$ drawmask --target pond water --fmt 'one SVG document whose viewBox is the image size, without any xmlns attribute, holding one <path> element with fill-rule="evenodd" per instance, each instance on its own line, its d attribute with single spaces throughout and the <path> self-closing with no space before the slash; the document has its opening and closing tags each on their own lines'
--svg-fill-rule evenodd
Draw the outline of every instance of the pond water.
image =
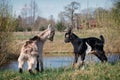
<svg viewBox="0 0 120 80">
<path fill-rule="evenodd" d="M 50 57 L 44 57 L 44 61 L 43 59 L 44 63 L 44 67 L 47 68 L 53 68 L 66 67 L 70 65 L 72 65 L 74 58 L 73 56 L 52 56 Z M 5 65 L 1 67 L 0 66 L 0 70 L 18 70 L 18 62 L 17 61 L 14 61 L 10 62 L 11 63 Z M 109 54 L 107 55 L 108 59 L 108 62 L 113 63 L 117 62 L 115 61 L 120 61 L 120 55 L 118 54 Z M 88 64 L 92 62 L 96 62 L 96 63 L 101 61 L 96 57 L 95 56 L 90 54 L 91 55 L 86 55 L 85 62 L 86 63 Z M 27 69 L 27 63 L 25 63 L 24 68 L 25 69 Z M 80 62 L 80 59 L 79 60 Z"/>
</svg>

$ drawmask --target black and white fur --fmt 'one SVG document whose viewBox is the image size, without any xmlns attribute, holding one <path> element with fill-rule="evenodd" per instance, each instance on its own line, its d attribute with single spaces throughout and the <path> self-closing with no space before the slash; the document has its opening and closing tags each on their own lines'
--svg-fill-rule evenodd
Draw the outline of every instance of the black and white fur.
<svg viewBox="0 0 120 80">
<path fill-rule="evenodd" d="M 73 46 L 74 50 L 74 54 L 75 54 L 74 58 L 74 62 L 73 65 L 77 63 L 79 56 L 81 56 L 82 66 L 84 63 L 86 53 L 91 53 L 98 57 L 102 62 L 107 61 L 107 58 L 103 49 L 104 45 L 104 38 L 101 34 L 100 39 L 93 37 L 84 38 L 80 38 L 76 35 L 73 33 L 72 34 L 72 30 L 71 27 L 68 31 L 68 32 L 65 33 L 65 43 L 71 42 Z"/>
</svg>

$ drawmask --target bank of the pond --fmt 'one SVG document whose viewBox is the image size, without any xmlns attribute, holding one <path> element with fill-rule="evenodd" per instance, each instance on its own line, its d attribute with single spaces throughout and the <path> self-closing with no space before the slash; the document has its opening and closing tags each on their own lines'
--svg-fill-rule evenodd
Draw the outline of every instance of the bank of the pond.
<svg viewBox="0 0 120 80">
<path fill-rule="evenodd" d="M 74 56 L 69 55 L 63 56 L 57 56 L 53 55 L 55 56 L 51 55 L 51 56 L 47 54 L 43 56 L 45 57 L 43 59 L 44 67 L 45 68 L 58 68 L 63 67 L 72 66 L 74 60 Z M 16 59 L 15 61 L 11 61 L 11 62 L 4 65 L 0 67 L 0 70 L 14 70 L 18 71 L 18 62 Z M 98 63 L 100 63 L 100 60 L 95 56 L 91 54 L 87 54 L 89 55 L 86 55 L 85 62 L 85 64 Z M 120 55 L 118 54 L 107 54 L 108 62 L 111 63 L 117 63 L 115 62 L 120 61 Z M 26 70 L 28 66 L 26 62 L 23 68 L 24 69 Z M 78 61 L 81 61 L 80 57 Z"/>
<path fill-rule="evenodd" d="M 94 63 L 89 65 L 85 65 L 85 69 L 83 70 L 80 69 L 76 69 L 76 70 L 71 67 L 67 67 L 54 69 L 45 69 L 45 71 L 41 73 L 35 73 L 35 75 L 31 75 L 26 71 L 22 74 L 18 73 L 17 71 L 11 70 L 0 71 L 0 80 L 119 80 L 120 78 L 120 62 L 117 62 L 113 64 L 109 63 L 100 63 L 94 64 Z"/>
</svg>

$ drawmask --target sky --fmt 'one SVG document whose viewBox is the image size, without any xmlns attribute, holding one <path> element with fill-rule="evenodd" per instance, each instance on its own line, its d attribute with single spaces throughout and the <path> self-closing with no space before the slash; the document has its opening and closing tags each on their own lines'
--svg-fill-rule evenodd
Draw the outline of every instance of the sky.
<svg viewBox="0 0 120 80">
<path fill-rule="evenodd" d="M 73 1 L 79 2 L 80 4 L 80 11 L 87 8 L 87 7 L 90 8 L 95 8 L 100 7 L 104 8 L 109 9 L 112 7 L 112 1 L 110 0 L 35 0 L 39 8 L 39 13 L 38 11 L 39 16 L 49 19 L 51 14 L 52 16 L 53 14 L 54 19 L 57 20 L 58 18 L 58 14 L 62 11 L 64 11 L 64 7 L 69 4 Z M 29 5 L 31 0 L 11 0 L 11 3 L 13 7 L 13 11 L 16 15 L 20 15 L 21 11 L 22 7 L 23 8 L 25 4 Z"/>
</svg>

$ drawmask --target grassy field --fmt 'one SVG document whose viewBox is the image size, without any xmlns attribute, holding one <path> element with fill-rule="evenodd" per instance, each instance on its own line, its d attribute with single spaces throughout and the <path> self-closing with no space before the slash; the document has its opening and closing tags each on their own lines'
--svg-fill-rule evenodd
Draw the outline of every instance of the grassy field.
<svg viewBox="0 0 120 80">
<path fill-rule="evenodd" d="M 79 31 L 74 30 L 76 31 L 72 31 L 81 38 L 92 37 L 90 36 L 95 37 L 100 38 L 98 37 L 102 34 L 104 36 L 105 40 L 105 44 L 104 49 L 107 55 L 107 53 L 115 53 L 119 54 L 120 52 L 120 32 L 118 29 L 117 31 L 112 29 L 106 28 L 107 27 L 103 28 L 97 28 L 83 29 Z M 48 56 L 59 56 L 74 55 L 72 54 L 73 52 L 73 47 L 71 43 L 66 43 L 64 42 L 64 38 L 65 32 L 58 32 L 56 31 L 54 39 L 53 43 L 52 41 L 51 43 L 48 39 L 44 46 L 43 51 L 43 55 Z M 14 32 L 13 36 L 12 40 L 13 39 L 12 43 L 7 47 L 10 49 L 10 53 L 6 55 L 9 56 L 4 58 L 6 59 L 3 63 L 3 64 L 11 60 L 16 60 L 18 57 L 20 53 L 21 46 L 22 46 L 24 42 L 30 38 L 31 38 L 41 32 L 37 32 L 38 31 L 34 32 Z"/>
<path fill-rule="evenodd" d="M 85 65 L 85 69 L 84 70 L 78 69 L 74 69 L 71 67 L 67 67 L 56 69 L 45 69 L 45 71 L 41 73 L 35 73 L 35 75 L 31 75 L 26 71 L 25 70 L 23 74 L 21 74 L 16 71 L 8 70 L 10 71 L 5 70 L 7 71 L 0 71 L 0 80 L 119 80 L 120 78 L 120 62 L 118 62 L 114 64 L 106 63 L 101 63 Z"/>
<path fill-rule="evenodd" d="M 119 80 L 120 78 L 120 62 L 116 62 L 115 64 L 105 63 L 99 63 L 95 64 L 95 63 L 87 65 L 86 63 L 85 68 L 84 70 L 78 69 L 73 69 L 72 66 L 56 69 L 45 69 L 45 71 L 41 73 L 36 73 L 35 75 L 31 75 L 26 71 L 25 70 L 23 74 L 18 73 L 17 71 L 9 70 L 4 70 L 6 71 L 1 70 L 0 73 L 0 80 Z M 107 29 L 99 28 L 95 28 L 93 29 L 84 29 L 79 31 L 73 32 L 76 34 L 80 37 L 82 38 L 87 37 L 95 37 L 100 38 L 98 37 L 102 34 L 105 38 L 105 46 L 104 48 L 106 53 L 119 53 L 120 51 L 120 38 L 119 33 L 110 33 L 113 32 Z M 56 34 L 53 42 L 47 41 L 44 46 L 44 55 L 56 56 L 60 56 L 62 55 L 64 56 L 69 55 L 73 52 L 73 48 L 71 44 L 70 43 L 66 44 L 64 41 L 64 36 L 65 32 L 56 32 Z M 14 54 L 18 56 L 20 52 L 21 47 L 22 45 L 25 41 L 26 40 L 32 37 L 38 33 L 39 32 L 14 32 L 13 43 L 9 46 L 13 49 L 11 50 L 13 54 L 11 54 L 9 55 L 8 60 L 15 59 L 17 59 L 17 57 L 12 55 Z"/>
</svg>

